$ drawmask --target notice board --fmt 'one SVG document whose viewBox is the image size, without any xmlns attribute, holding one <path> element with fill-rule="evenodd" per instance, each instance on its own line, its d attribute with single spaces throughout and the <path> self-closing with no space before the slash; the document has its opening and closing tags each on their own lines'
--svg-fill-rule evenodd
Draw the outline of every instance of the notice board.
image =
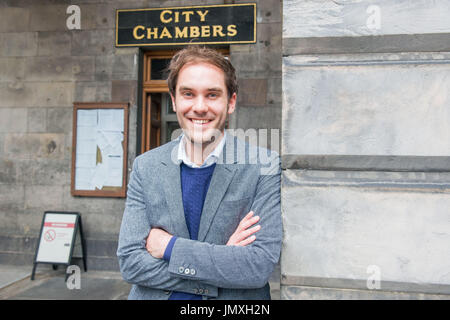
<svg viewBox="0 0 450 320">
<path fill-rule="evenodd" d="M 71 192 L 72 196 L 126 197 L 127 157 L 128 103 L 75 103 L 73 111 L 73 126 Z"/>
</svg>

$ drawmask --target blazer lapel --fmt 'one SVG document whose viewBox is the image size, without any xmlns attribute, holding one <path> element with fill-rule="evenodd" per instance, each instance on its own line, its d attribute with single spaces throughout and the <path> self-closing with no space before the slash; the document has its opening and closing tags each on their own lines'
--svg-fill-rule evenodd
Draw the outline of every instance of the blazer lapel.
<svg viewBox="0 0 450 320">
<path fill-rule="evenodd" d="M 176 163 L 176 152 L 178 148 L 178 143 L 175 143 L 171 153 L 175 153 L 175 157 L 168 153 L 166 158 L 162 160 L 162 165 L 161 165 L 163 177 L 162 181 L 167 204 L 169 209 L 167 213 L 171 219 L 174 232 L 174 235 L 188 239 L 190 238 L 188 228 L 187 228 L 182 199 L 181 181 L 180 172 L 180 165 Z"/>
<path fill-rule="evenodd" d="M 227 140 L 222 153 L 221 154 L 221 158 L 218 162 L 212 176 L 203 207 L 200 223 L 198 237 L 199 242 L 204 240 L 213 220 L 219 206 L 232 180 L 237 168 L 234 157 L 232 159 L 231 164 L 226 162 L 231 160 L 226 158 L 226 150 L 231 151 L 235 155 L 234 147 L 236 142 L 235 137 L 227 135 Z M 227 149 L 227 146 L 232 146 L 231 150 Z"/>
<path fill-rule="evenodd" d="M 231 182 L 234 175 L 236 169 L 228 165 L 224 164 L 217 164 L 211 179 L 210 185 L 208 189 L 203 208 L 200 223 L 198 237 L 199 242 L 204 240 L 211 224 L 219 206 Z"/>
</svg>

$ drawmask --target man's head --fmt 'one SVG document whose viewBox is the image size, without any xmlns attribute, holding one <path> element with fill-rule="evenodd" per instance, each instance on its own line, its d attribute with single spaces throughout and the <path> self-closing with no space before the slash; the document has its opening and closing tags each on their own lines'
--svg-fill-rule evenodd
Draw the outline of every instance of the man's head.
<svg viewBox="0 0 450 320">
<path fill-rule="evenodd" d="M 234 112 L 238 88 L 234 68 L 226 58 L 215 50 L 196 46 L 191 46 L 180 51 L 173 57 L 169 66 L 169 72 L 168 83 L 174 110 L 180 125 L 188 139 L 193 143 L 207 145 L 214 141 L 218 134 L 223 132 L 227 115 Z"/>
</svg>

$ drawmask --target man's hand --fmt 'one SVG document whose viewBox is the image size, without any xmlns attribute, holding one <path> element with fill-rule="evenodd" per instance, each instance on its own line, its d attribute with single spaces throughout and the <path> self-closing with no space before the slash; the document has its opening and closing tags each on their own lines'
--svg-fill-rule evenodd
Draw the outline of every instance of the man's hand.
<svg viewBox="0 0 450 320">
<path fill-rule="evenodd" d="M 259 216 L 253 217 L 254 212 L 250 211 L 241 221 L 238 226 L 235 232 L 231 236 L 228 241 L 226 245 L 245 246 L 253 242 L 257 238 L 253 234 L 260 230 L 261 226 L 259 225 L 255 226 L 251 228 L 249 228 L 260 220 Z"/>
<path fill-rule="evenodd" d="M 159 259 L 163 258 L 164 253 L 167 246 L 169 242 L 172 237 L 172 235 L 161 229 L 157 228 L 152 228 L 147 239 L 146 244 L 147 251 L 155 258 L 159 258 Z"/>
</svg>

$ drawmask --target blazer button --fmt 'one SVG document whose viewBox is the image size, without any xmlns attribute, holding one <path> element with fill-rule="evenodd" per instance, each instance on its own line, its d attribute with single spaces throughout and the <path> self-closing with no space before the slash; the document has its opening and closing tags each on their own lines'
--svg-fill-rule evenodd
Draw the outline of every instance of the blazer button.
<svg viewBox="0 0 450 320">
<path fill-rule="evenodd" d="M 190 269 L 189 268 L 185 268 L 184 272 L 185 274 L 189 274 L 190 273 Z"/>
<path fill-rule="evenodd" d="M 179 273 L 183 273 L 184 271 L 184 267 L 179 267 Z"/>
<path fill-rule="evenodd" d="M 191 275 L 195 275 L 196 274 L 196 270 L 192 268 L 190 270 Z"/>
</svg>

